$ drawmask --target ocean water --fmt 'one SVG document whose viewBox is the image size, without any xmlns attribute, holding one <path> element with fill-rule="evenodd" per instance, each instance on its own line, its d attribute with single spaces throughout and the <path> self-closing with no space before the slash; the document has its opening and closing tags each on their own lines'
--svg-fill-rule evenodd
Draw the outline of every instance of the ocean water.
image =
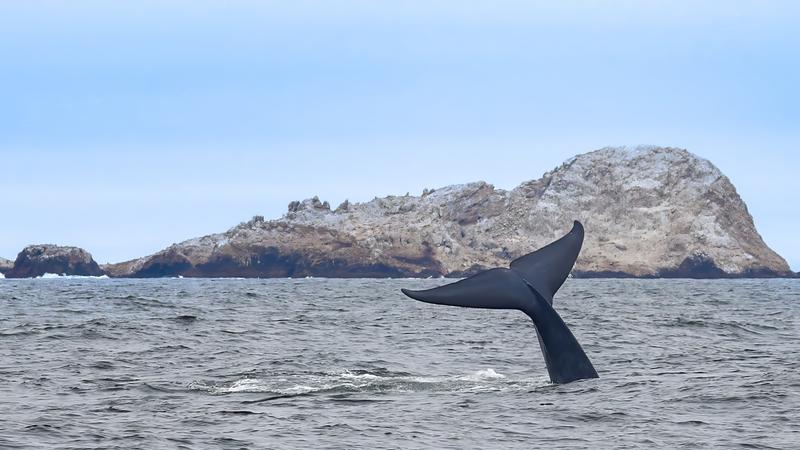
<svg viewBox="0 0 800 450">
<path fill-rule="evenodd" d="M 0 280 L 0 448 L 739 448 L 800 448 L 800 280 L 569 280 L 555 298 L 555 305 L 594 363 L 601 378 L 551 386 L 531 322 L 522 312 L 467 309 L 424 304 L 404 297 L 398 289 L 431 287 L 449 280 L 215 279 L 110 280 L 106 279 Z"/>
</svg>

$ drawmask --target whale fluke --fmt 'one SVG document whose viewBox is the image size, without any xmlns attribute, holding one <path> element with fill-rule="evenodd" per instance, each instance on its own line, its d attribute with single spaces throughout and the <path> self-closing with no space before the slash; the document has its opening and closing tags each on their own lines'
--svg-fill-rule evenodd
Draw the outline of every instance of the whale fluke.
<svg viewBox="0 0 800 450">
<path fill-rule="evenodd" d="M 533 321 L 552 383 L 565 383 L 581 379 L 598 377 L 597 373 L 583 350 L 569 329 L 552 306 L 553 296 L 567 278 L 576 260 L 583 242 L 584 230 L 580 222 L 575 221 L 572 230 L 561 238 L 534 252 L 512 261 L 509 268 L 493 268 L 453 283 L 427 290 L 400 290 L 406 295 L 414 299 L 429 303 L 473 308 L 510 309 L 520 310 L 527 314 Z"/>
<path fill-rule="evenodd" d="M 574 221 L 571 231 L 559 239 L 533 252 L 516 259 L 510 263 L 510 268 L 522 274 L 523 278 L 530 284 L 551 304 L 553 296 L 561 287 L 569 275 L 581 250 L 584 237 L 584 229 L 580 221 Z"/>
<path fill-rule="evenodd" d="M 414 299 L 428 303 L 473 308 L 504 309 L 522 309 L 531 295 L 529 286 L 512 269 L 494 268 L 477 274 L 459 281 L 432 289 L 416 291 L 405 289 L 400 289 L 404 294 Z"/>
</svg>

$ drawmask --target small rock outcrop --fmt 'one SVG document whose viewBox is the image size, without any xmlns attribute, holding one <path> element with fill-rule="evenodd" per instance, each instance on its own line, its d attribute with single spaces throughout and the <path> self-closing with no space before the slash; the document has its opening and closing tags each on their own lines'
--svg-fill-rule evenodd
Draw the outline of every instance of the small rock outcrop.
<svg viewBox="0 0 800 450">
<path fill-rule="evenodd" d="M 4 275 L 4 274 L 12 269 L 13 265 L 13 261 L 8 260 L 0 257 L 0 275 Z"/>
<path fill-rule="evenodd" d="M 105 273 L 92 258 L 91 254 L 81 248 L 51 245 L 31 245 L 23 249 L 19 254 L 14 262 L 13 267 L 4 275 L 8 278 L 28 278 L 41 276 L 47 273 L 62 275 L 103 276 Z"/>
<path fill-rule="evenodd" d="M 334 210 L 318 198 L 292 202 L 283 218 L 268 221 L 259 216 L 225 232 L 184 241 L 148 257 L 103 267 L 113 276 L 131 277 L 180 276 L 294 277 L 310 276 L 347 277 L 392 277 L 465 276 L 490 267 L 505 266 L 513 259 L 541 247 L 568 231 L 574 219 L 584 222 L 587 237 L 573 274 L 579 277 L 695 277 L 700 278 L 793 276 L 786 261 L 764 244 L 745 205 L 731 183 L 713 164 L 682 149 L 654 147 L 630 148 L 606 148 L 573 157 L 559 167 L 508 192 L 481 182 L 424 190 L 421 196 L 391 196 L 362 203 L 345 202 Z"/>
</svg>

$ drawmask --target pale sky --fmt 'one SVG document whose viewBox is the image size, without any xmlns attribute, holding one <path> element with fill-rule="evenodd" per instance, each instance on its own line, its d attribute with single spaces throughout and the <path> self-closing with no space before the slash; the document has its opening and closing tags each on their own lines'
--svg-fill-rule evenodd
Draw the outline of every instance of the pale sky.
<svg viewBox="0 0 800 450">
<path fill-rule="evenodd" d="M 685 148 L 715 163 L 736 185 L 766 242 L 800 271 L 799 207 L 800 79 L 800 2 L 712 2 L 348 1 L 34 1 L 0 2 L 0 256 L 11 259 L 28 243 L 53 243 L 85 247 L 100 262 L 115 262 L 149 254 L 181 240 L 227 229 L 257 214 L 272 218 L 282 215 L 290 201 L 317 195 L 335 205 L 346 198 L 354 201 L 480 179 L 506 189 L 540 176 L 573 155 L 611 145 L 652 144 Z"/>
</svg>

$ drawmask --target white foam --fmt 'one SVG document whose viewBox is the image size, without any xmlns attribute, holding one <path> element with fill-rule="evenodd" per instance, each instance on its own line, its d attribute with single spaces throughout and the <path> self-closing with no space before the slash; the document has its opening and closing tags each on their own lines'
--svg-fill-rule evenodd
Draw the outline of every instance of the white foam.
<svg viewBox="0 0 800 450">
<path fill-rule="evenodd" d="M 219 386 L 208 384 L 203 382 L 195 381 L 189 384 L 188 388 L 190 389 L 206 391 L 212 394 L 216 395 L 240 392 L 266 392 L 270 390 L 264 384 L 264 383 L 257 379 L 241 379 L 234 382 L 229 386 Z"/>
<path fill-rule="evenodd" d="M 66 277 L 66 275 L 62 274 L 61 275 L 52 273 L 44 273 L 44 274 L 35 278 L 50 279 L 55 278 Z"/>
<path fill-rule="evenodd" d="M 287 388 L 277 389 L 264 380 L 253 378 L 249 378 L 236 381 L 227 387 L 217 387 L 211 389 L 216 393 L 222 394 L 242 392 L 277 392 L 283 394 L 299 394 L 316 391 L 321 388 L 298 384 Z"/>
<path fill-rule="evenodd" d="M 4 279 L 5 277 L 3 273 L 1 271 L 0 273 L 0 279 Z"/>
<path fill-rule="evenodd" d="M 503 379 L 507 377 L 503 374 L 497 373 L 493 368 L 487 368 L 478 371 L 472 374 L 460 378 L 466 381 L 478 381 L 498 379 Z"/>
<path fill-rule="evenodd" d="M 342 372 L 337 374 L 335 374 L 345 379 L 362 380 L 377 380 L 383 378 L 379 376 L 367 373 L 361 374 L 355 374 L 346 370 Z"/>
<path fill-rule="evenodd" d="M 264 384 L 260 380 L 254 379 L 244 379 L 235 381 L 231 386 L 225 388 L 221 388 L 221 390 L 228 393 L 241 392 L 258 392 L 264 390 Z"/>
<path fill-rule="evenodd" d="M 73 275 L 59 274 L 49 273 L 45 273 L 38 277 L 34 277 L 37 279 L 109 279 L 108 275 L 96 276 L 87 276 Z"/>
<path fill-rule="evenodd" d="M 205 391 L 213 395 L 223 395 L 237 393 L 271 393 L 291 396 L 321 392 L 375 392 L 380 391 L 405 392 L 428 391 L 470 391 L 481 392 L 486 391 L 531 389 L 551 384 L 546 378 L 536 379 L 510 379 L 491 368 L 486 368 L 464 375 L 428 376 L 419 376 L 363 373 L 344 369 L 326 371 L 322 374 L 309 376 L 298 380 L 290 380 L 285 377 L 265 378 L 244 378 L 221 384 L 194 381 L 189 384 L 188 389 Z"/>
<path fill-rule="evenodd" d="M 200 381 L 192 381 L 187 387 L 193 390 L 205 391 L 213 395 L 222 395 L 236 393 L 260 393 L 265 392 L 289 395 L 295 395 L 320 391 L 331 387 L 327 385 L 313 387 L 305 384 L 298 384 L 287 387 L 279 387 L 265 380 L 256 378 L 246 378 L 235 381 L 229 385 L 225 386 L 210 384 Z"/>
</svg>

